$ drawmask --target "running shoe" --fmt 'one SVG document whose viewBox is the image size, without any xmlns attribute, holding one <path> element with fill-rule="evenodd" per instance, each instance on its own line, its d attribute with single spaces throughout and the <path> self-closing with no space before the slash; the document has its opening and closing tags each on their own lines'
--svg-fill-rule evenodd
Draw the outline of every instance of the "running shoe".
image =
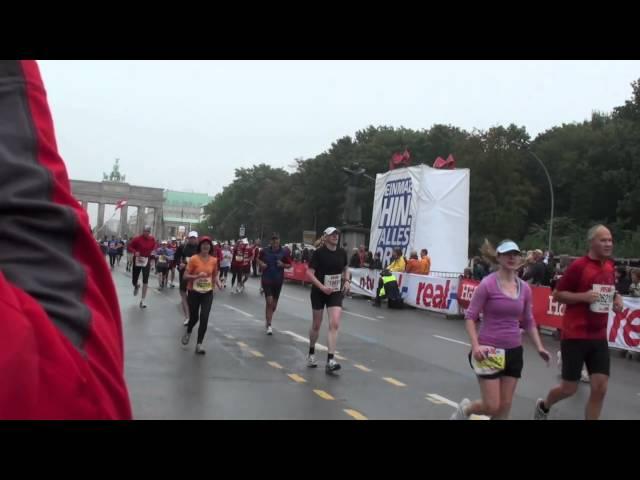
<svg viewBox="0 0 640 480">
<path fill-rule="evenodd" d="M 273 335 L 273 330 L 271 326 L 267 326 L 266 333 L 266 335 Z"/>
<path fill-rule="evenodd" d="M 337 371 L 341 369 L 341 365 L 338 363 L 333 359 L 331 359 L 326 365 L 325 371 L 330 374 Z"/>
<path fill-rule="evenodd" d="M 536 403 L 534 414 L 534 420 L 547 420 L 549 412 L 546 412 L 542 409 L 543 399 L 538 399 Z"/>
<path fill-rule="evenodd" d="M 203 348 L 202 344 L 197 344 L 196 346 L 195 353 L 199 355 L 203 355 L 206 354 L 206 350 Z"/>
<path fill-rule="evenodd" d="M 316 355 L 310 354 L 307 359 L 307 366 L 310 368 L 316 368 L 317 366 L 317 362 L 315 356 Z"/>
<path fill-rule="evenodd" d="M 182 345 L 188 345 L 190 338 L 191 334 L 187 332 L 186 331 L 181 340 Z"/>
<path fill-rule="evenodd" d="M 459 403 L 457 408 L 456 410 L 450 418 L 450 420 L 468 420 L 470 416 L 465 413 L 465 409 L 471 404 L 470 400 L 465 398 Z"/>
</svg>

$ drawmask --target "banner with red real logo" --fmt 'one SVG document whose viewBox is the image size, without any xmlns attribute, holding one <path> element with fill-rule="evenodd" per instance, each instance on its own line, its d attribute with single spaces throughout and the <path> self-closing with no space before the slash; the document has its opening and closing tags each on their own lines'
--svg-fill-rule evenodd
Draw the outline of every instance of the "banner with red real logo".
<svg viewBox="0 0 640 480">
<path fill-rule="evenodd" d="M 640 298 L 623 297 L 624 306 L 622 312 L 618 313 L 610 312 L 608 324 L 608 340 L 611 347 L 640 352 Z"/>
</svg>

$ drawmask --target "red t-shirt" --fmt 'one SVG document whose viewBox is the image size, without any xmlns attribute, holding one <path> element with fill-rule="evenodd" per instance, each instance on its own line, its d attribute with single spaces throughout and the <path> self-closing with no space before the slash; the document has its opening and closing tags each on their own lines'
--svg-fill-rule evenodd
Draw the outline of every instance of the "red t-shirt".
<svg viewBox="0 0 640 480">
<path fill-rule="evenodd" d="M 577 293 L 582 293 L 593 289 L 593 285 L 615 285 L 615 266 L 613 261 L 607 259 L 603 264 L 598 260 L 594 260 L 585 255 L 571 263 L 556 285 L 556 290 Z M 608 313 L 598 313 L 591 311 L 589 304 L 583 302 L 574 304 L 567 304 L 563 320 L 562 339 L 583 339 L 606 340 L 607 334 Z"/>
<path fill-rule="evenodd" d="M 139 252 L 140 256 L 145 257 L 150 257 L 156 246 L 156 241 L 152 235 L 147 238 L 141 235 L 136 237 L 129 243 L 128 247 L 128 251 L 133 252 Z"/>
<path fill-rule="evenodd" d="M 235 246 L 233 253 L 232 268 L 244 268 L 250 266 L 251 262 L 252 254 L 252 248 L 245 244 L 240 244 Z"/>
</svg>

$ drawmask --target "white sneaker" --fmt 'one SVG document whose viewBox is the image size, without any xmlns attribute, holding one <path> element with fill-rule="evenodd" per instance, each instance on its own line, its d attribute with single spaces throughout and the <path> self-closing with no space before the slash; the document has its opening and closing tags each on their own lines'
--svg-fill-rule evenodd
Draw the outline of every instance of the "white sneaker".
<svg viewBox="0 0 640 480">
<path fill-rule="evenodd" d="M 534 420 L 547 420 L 548 418 L 549 412 L 545 412 L 542 408 L 543 399 L 538 399 L 536 403 L 534 414 Z"/>
<path fill-rule="evenodd" d="M 196 346 L 195 353 L 199 355 L 203 355 L 206 354 L 206 350 L 203 348 L 202 344 L 197 344 Z"/>
<path fill-rule="evenodd" d="M 307 360 L 307 366 L 310 368 L 316 368 L 317 366 L 317 362 L 314 354 L 309 354 Z"/>
<path fill-rule="evenodd" d="M 271 326 L 267 326 L 266 333 L 268 335 L 273 335 L 273 330 Z"/>
<path fill-rule="evenodd" d="M 590 381 L 590 377 L 587 370 L 584 367 L 583 370 L 581 372 L 581 377 L 580 381 L 585 383 L 589 383 Z"/>
<path fill-rule="evenodd" d="M 470 416 L 465 413 L 465 409 L 470 406 L 471 403 L 470 400 L 465 398 L 459 404 L 456 410 L 452 416 L 451 415 L 450 420 L 468 420 Z"/>
<path fill-rule="evenodd" d="M 191 334 L 187 332 L 186 331 L 181 340 L 182 345 L 188 345 L 190 338 Z"/>
<path fill-rule="evenodd" d="M 139 305 L 140 308 L 143 309 L 147 308 L 146 302 L 145 304 L 144 301 L 141 301 Z"/>
<path fill-rule="evenodd" d="M 189 322 L 189 318 L 185 318 L 184 323 L 183 321 L 183 326 L 187 326 Z"/>
</svg>

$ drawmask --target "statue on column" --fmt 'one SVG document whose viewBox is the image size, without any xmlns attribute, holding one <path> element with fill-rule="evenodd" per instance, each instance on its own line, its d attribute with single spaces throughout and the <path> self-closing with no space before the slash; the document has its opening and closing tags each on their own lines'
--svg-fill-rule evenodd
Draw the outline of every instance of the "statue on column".
<svg viewBox="0 0 640 480">
<path fill-rule="evenodd" d="M 358 203 L 358 194 L 360 190 L 361 177 L 365 174 L 365 169 L 361 167 L 359 163 L 355 162 L 352 163 L 350 168 L 344 167 L 342 169 L 348 176 L 348 182 L 343 215 L 343 223 L 346 225 L 362 225 L 362 211 L 361 207 Z"/>
<path fill-rule="evenodd" d="M 121 174 L 119 170 L 119 160 L 120 159 L 116 158 L 115 163 L 110 174 L 103 173 L 103 181 L 108 181 L 121 183 L 125 183 L 125 175 Z"/>
</svg>

